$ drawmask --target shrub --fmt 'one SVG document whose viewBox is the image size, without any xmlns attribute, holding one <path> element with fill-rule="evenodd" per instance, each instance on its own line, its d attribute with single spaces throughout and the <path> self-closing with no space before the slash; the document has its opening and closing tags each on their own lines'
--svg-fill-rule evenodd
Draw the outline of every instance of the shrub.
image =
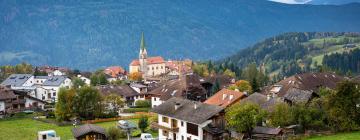
<svg viewBox="0 0 360 140">
<path fill-rule="evenodd" d="M 139 108 L 147 108 L 151 107 L 151 102 L 148 100 L 139 100 L 135 102 L 135 106 Z"/>
<path fill-rule="evenodd" d="M 127 108 L 129 109 L 125 109 L 124 108 L 123 113 L 128 113 L 143 112 L 147 112 L 151 109 L 149 108 Z"/>
<path fill-rule="evenodd" d="M 119 140 L 121 138 L 125 138 L 126 136 L 126 134 L 122 131 L 121 131 L 115 127 L 111 127 L 107 129 L 107 134 L 108 140 Z"/>
<path fill-rule="evenodd" d="M 144 116 L 142 116 L 139 121 L 138 124 L 138 126 L 141 131 L 141 132 L 145 132 L 146 128 L 149 126 L 148 117 Z"/>
</svg>

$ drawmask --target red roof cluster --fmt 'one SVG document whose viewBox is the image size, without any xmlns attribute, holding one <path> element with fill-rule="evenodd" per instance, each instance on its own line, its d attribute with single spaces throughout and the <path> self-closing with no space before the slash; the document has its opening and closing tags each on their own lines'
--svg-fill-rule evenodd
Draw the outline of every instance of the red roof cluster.
<svg viewBox="0 0 360 140">
<path fill-rule="evenodd" d="M 151 57 L 147 58 L 147 64 L 154 64 L 165 63 L 164 59 L 160 56 L 155 56 L 157 57 Z M 140 63 L 138 59 L 134 60 L 129 64 L 132 66 L 136 66 L 140 65 Z"/>
<path fill-rule="evenodd" d="M 214 105 L 220 106 L 225 108 L 233 104 L 246 97 L 246 95 L 241 92 L 227 89 L 225 89 L 225 88 L 221 90 L 214 95 L 212 96 L 203 103 Z"/>
<path fill-rule="evenodd" d="M 117 77 L 117 76 L 122 74 L 126 74 L 126 72 L 122 67 L 118 66 L 113 66 L 106 68 L 104 71 L 104 73 L 109 75 L 113 77 Z"/>
</svg>

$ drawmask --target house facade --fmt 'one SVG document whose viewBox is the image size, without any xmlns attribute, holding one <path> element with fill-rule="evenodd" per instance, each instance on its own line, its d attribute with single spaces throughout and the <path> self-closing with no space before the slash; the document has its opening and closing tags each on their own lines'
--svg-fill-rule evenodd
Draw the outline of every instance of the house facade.
<svg viewBox="0 0 360 140">
<path fill-rule="evenodd" d="M 182 140 L 215 140 L 223 138 L 225 124 L 223 108 L 219 106 L 205 104 L 200 102 L 195 102 L 190 100 L 174 97 L 173 97 L 162 104 L 152 109 L 152 112 L 158 114 L 158 123 L 152 123 L 151 125 L 159 129 L 159 139 Z"/>
</svg>

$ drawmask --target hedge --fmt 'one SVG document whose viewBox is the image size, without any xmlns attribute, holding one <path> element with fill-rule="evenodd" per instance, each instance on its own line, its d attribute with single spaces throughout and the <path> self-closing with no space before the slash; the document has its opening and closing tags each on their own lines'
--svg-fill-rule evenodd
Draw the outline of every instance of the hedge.
<svg viewBox="0 0 360 140">
<path fill-rule="evenodd" d="M 127 108 L 129 109 L 125 109 L 124 108 L 123 113 L 129 113 L 144 112 L 149 112 L 150 108 Z"/>
</svg>

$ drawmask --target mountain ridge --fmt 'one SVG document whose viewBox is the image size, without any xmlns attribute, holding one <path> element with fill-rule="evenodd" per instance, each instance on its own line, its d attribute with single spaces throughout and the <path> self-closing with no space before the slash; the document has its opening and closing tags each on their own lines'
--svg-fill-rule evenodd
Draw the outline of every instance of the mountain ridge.
<svg viewBox="0 0 360 140">
<path fill-rule="evenodd" d="M 351 13 L 360 13 L 360 4 L 355 4 L 339 6 L 299 5 L 290 5 L 260 0 L 243 0 L 221 1 L 215 0 L 207 1 L 203 0 L 195 1 L 170 1 L 166 0 L 148 1 L 125 0 L 120 2 L 116 1 L 99 2 L 89 1 L 50 1 L 46 4 L 36 1 L 0 1 L 0 56 L 0 65 L 19 63 L 25 61 L 35 65 L 52 65 L 63 66 L 85 70 L 90 70 L 111 65 L 120 65 L 126 68 L 131 60 L 137 58 L 139 49 L 141 32 L 144 32 L 148 51 L 150 56 L 160 55 L 167 59 L 179 59 L 190 58 L 195 60 L 216 59 L 223 58 L 258 41 L 277 34 L 292 31 L 360 31 L 360 16 Z"/>
</svg>

